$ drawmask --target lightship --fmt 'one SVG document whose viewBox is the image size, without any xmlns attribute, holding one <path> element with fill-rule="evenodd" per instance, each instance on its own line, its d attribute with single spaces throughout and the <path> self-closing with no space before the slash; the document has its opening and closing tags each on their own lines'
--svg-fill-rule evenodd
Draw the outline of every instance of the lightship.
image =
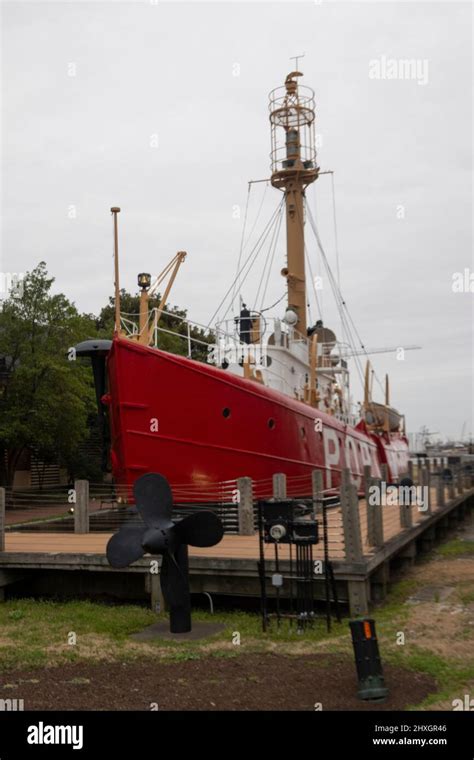
<svg viewBox="0 0 474 760">
<path fill-rule="evenodd" d="M 152 286 L 150 274 L 139 274 L 140 308 L 138 323 L 127 321 L 120 312 L 117 217 L 120 209 L 113 206 L 115 249 L 115 330 L 112 341 L 86 341 L 77 346 L 77 354 L 92 358 L 101 421 L 110 425 L 110 461 L 115 482 L 130 488 L 138 477 L 150 471 L 165 475 L 175 492 L 186 494 L 187 498 L 202 499 L 202 494 L 225 494 L 238 477 L 251 477 L 260 495 L 270 494 L 273 473 L 286 473 L 289 495 L 310 495 L 312 472 L 321 470 L 326 493 L 338 491 L 342 468 L 349 468 L 353 481 L 362 492 L 364 466 L 369 465 L 372 477 L 382 477 L 381 465 L 386 465 L 389 482 L 396 482 L 408 468 L 408 447 L 404 417 L 390 405 L 388 378 L 383 403 L 372 400 L 370 363 L 366 365 L 364 397 L 356 414 L 351 396 L 347 349 L 320 320 L 308 326 L 307 302 L 308 288 L 305 261 L 305 223 L 309 213 L 305 191 L 320 175 L 315 146 L 315 103 L 313 90 L 300 83 L 301 71 L 292 71 L 283 85 L 270 93 L 271 157 L 271 185 L 282 194 L 281 209 L 286 221 L 286 262 L 281 272 L 286 282 L 287 298 L 279 316 L 269 318 L 264 311 L 249 310 L 241 300 L 237 316 L 217 322 L 206 362 L 193 359 L 191 347 L 187 356 L 172 354 L 159 347 L 159 320 L 185 253 L 179 252 Z M 149 311 L 149 298 L 166 276 L 171 277 L 157 309 Z"/>
</svg>

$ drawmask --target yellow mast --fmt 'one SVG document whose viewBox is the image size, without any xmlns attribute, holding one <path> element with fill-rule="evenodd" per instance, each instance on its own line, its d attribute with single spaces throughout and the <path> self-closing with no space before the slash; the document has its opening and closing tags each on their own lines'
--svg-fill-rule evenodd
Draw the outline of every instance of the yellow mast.
<svg viewBox="0 0 474 760">
<path fill-rule="evenodd" d="M 120 297 L 119 274 L 118 245 L 118 222 L 117 215 L 120 211 L 120 207 L 112 207 L 111 212 L 114 218 L 114 274 L 115 284 L 114 282 L 115 290 L 115 316 L 114 333 L 118 336 L 120 333 L 120 322 L 121 318 L 120 307 Z"/>
<path fill-rule="evenodd" d="M 298 79 L 303 73 L 294 70 L 286 78 L 284 88 L 278 88 L 270 93 L 270 119 L 272 130 L 272 170 L 271 181 L 273 186 L 283 191 L 285 195 L 287 240 L 287 266 L 281 272 L 287 278 L 288 298 L 288 308 L 296 314 L 293 326 L 304 338 L 307 332 L 304 226 L 304 198 L 306 186 L 317 179 L 319 171 L 316 161 L 314 133 L 315 112 L 314 93 L 310 88 L 298 85 Z M 281 129 L 284 133 L 284 144 L 281 138 L 282 134 Z"/>
</svg>

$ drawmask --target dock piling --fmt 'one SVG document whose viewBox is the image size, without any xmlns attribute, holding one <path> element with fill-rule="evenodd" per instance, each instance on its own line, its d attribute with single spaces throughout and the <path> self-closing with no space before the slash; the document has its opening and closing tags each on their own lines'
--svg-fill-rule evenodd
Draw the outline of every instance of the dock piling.
<svg viewBox="0 0 474 760">
<path fill-rule="evenodd" d="M 349 469 L 345 468 L 341 472 L 341 486 L 340 499 L 343 525 L 345 549 L 345 555 L 348 560 L 355 562 L 359 562 L 363 560 L 362 542 L 361 538 L 360 519 L 357 490 L 351 481 L 351 474 Z"/>
<path fill-rule="evenodd" d="M 313 513 L 315 518 L 322 513 L 323 505 L 323 473 L 319 470 L 314 470 L 312 473 L 312 484 L 313 506 Z"/>
<path fill-rule="evenodd" d="M 437 508 L 445 506 L 445 486 L 444 481 L 442 475 L 442 470 L 440 467 L 437 472 L 437 482 L 436 486 L 437 490 Z"/>
<path fill-rule="evenodd" d="M 253 492 L 252 479 L 248 477 L 242 477 L 237 479 L 237 487 L 239 495 L 238 512 L 238 524 L 239 526 L 238 535 L 254 535 L 255 531 L 254 524 L 253 497 Z"/>
<path fill-rule="evenodd" d="M 89 481 L 85 480 L 75 480 L 74 487 L 76 499 L 74 513 L 74 533 L 86 534 L 89 533 Z"/>
<path fill-rule="evenodd" d="M 367 514 L 367 541 L 369 545 L 377 550 L 382 548 L 384 543 L 382 506 L 380 501 L 381 487 L 381 480 L 371 477 L 371 466 L 365 465 L 364 470 L 365 495 Z M 379 494 L 379 499 L 374 499 L 371 495 L 371 488 L 376 488 L 375 492 Z"/>
<path fill-rule="evenodd" d="M 286 475 L 283 473 L 275 473 L 272 478 L 273 488 L 273 497 L 276 499 L 285 499 L 287 495 L 287 488 Z"/>
<path fill-rule="evenodd" d="M 428 497 L 427 502 L 427 508 L 425 511 L 425 515 L 429 515 L 432 513 L 431 496 L 431 474 L 430 469 L 427 467 L 422 470 L 422 478 L 421 482 L 423 486 L 427 488 Z"/>
</svg>

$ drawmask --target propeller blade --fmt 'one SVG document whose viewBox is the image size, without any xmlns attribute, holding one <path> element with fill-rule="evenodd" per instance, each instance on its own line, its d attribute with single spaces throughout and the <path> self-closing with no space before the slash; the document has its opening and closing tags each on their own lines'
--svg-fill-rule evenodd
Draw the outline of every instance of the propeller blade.
<svg viewBox="0 0 474 760">
<path fill-rule="evenodd" d="M 121 529 L 111 537 L 107 544 L 106 553 L 107 558 L 111 566 L 117 568 L 122 568 L 127 566 L 139 559 L 144 555 L 144 550 L 142 546 L 142 540 L 145 531 L 141 525 L 137 527 L 126 527 Z"/>
<path fill-rule="evenodd" d="M 167 551 L 163 556 L 163 560 L 160 572 L 160 580 L 162 592 L 166 602 L 170 608 L 183 607 L 190 607 L 189 579 L 186 573 L 180 567 L 174 555 Z M 184 548 L 180 546 L 180 551 Z"/>
<path fill-rule="evenodd" d="M 224 531 L 221 521 L 213 512 L 206 510 L 201 510 L 184 518 L 184 519 L 176 523 L 176 534 L 179 542 L 199 547 L 210 547 L 220 542 L 223 536 Z"/>
<path fill-rule="evenodd" d="M 138 511 L 145 524 L 150 527 L 160 528 L 160 521 L 171 517 L 173 501 L 171 489 L 165 477 L 159 474 L 151 473 L 142 476 L 136 481 L 133 488 L 135 501 Z"/>
</svg>

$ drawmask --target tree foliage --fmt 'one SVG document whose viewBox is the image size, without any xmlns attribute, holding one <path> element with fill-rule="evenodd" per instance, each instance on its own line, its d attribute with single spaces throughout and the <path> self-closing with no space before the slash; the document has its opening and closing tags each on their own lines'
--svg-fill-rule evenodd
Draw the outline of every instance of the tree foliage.
<svg viewBox="0 0 474 760">
<path fill-rule="evenodd" d="M 0 483 L 11 486 L 17 464 L 25 449 L 33 450 L 37 456 L 47 462 L 56 462 L 59 456 L 66 465 L 72 460 L 81 442 L 87 435 L 87 415 L 93 408 L 94 400 L 90 369 L 68 359 L 68 349 L 97 331 L 93 316 L 79 314 L 75 306 L 62 294 L 51 294 L 54 278 L 48 276 L 45 263 L 41 262 L 36 268 L 26 274 L 21 288 L 17 289 L 3 302 L 0 314 L 0 355 L 6 357 L 9 371 L 0 389 Z"/>
</svg>

